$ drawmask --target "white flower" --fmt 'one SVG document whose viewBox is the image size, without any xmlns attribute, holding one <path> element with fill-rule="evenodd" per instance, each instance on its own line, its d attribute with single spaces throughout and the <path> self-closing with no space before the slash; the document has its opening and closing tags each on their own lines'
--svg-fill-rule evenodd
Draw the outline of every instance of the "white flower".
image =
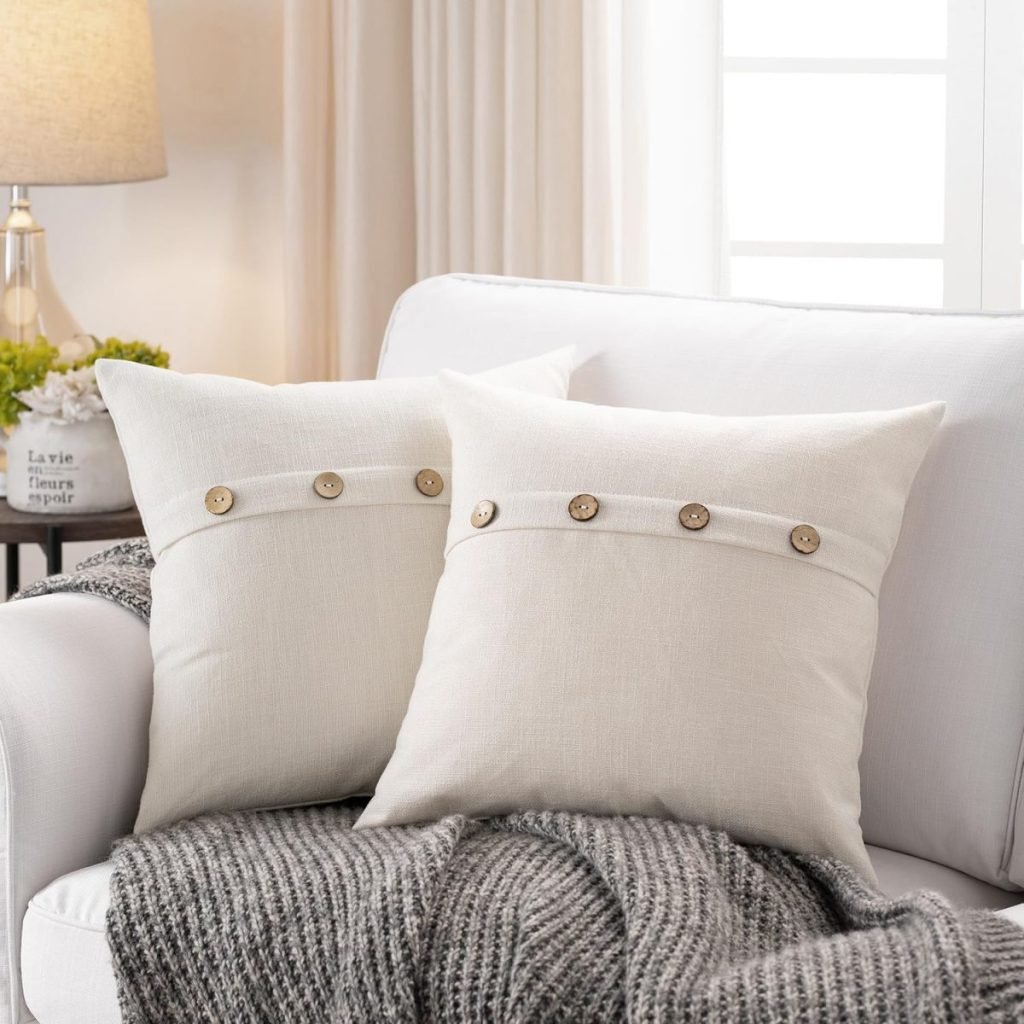
<svg viewBox="0 0 1024 1024">
<path fill-rule="evenodd" d="M 81 369 L 62 372 L 54 370 L 48 373 L 42 384 L 30 390 L 17 393 L 17 398 L 39 415 L 51 417 L 58 423 L 85 422 L 106 410 L 96 382 L 94 367 L 86 367 Z"/>
</svg>

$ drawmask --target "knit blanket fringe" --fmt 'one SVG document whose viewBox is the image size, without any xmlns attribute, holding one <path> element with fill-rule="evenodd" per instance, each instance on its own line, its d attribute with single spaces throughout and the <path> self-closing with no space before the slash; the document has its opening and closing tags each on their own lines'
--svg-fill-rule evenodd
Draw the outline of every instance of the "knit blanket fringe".
<svg viewBox="0 0 1024 1024">
<path fill-rule="evenodd" d="M 969 1024 L 976 1021 L 1024 1021 L 1024 929 L 987 911 L 957 911 L 937 893 L 920 892 L 895 900 L 881 896 L 841 862 L 739 844 L 709 828 L 646 818 L 609 818 L 563 813 L 524 813 L 476 823 L 454 816 L 430 825 L 352 830 L 360 807 L 337 804 L 286 810 L 209 815 L 124 839 L 116 845 L 107 929 L 124 1024 L 407 1024 L 584 1024 L 627 1021 L 645 1024 L 897 1024 Z M 122 543 L 84 562 L 75 573 L 43 580 L 19 596 L 82 591 L 115 600 L 148 622 L 150 554 L 145 540 Z"/>
</svg>

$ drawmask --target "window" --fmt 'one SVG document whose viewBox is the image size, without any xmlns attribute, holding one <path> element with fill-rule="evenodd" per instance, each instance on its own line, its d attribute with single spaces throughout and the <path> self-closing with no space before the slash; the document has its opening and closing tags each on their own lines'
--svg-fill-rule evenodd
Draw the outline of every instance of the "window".
<svg viewBox="0 0 1024 1024">
<path fill-rule="evenodd" d="M 725 0 L 723 128 L 730 292 L 741 295 L 825 302 L 991 309 L 1020 307 L 1024 265 L 1021 152 L 1024 129 L 1024 38 L 1018 0 L 754 0 Z"/>
</svg>

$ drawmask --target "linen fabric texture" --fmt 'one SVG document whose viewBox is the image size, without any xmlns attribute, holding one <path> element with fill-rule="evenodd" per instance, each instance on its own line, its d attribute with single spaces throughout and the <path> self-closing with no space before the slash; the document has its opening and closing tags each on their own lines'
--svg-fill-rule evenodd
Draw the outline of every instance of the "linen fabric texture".
<svg viewBox="0 0 1024 1024">
<path fill-rule="evenodd" d="M 877 592 L 898 538 L 903 509 L 917 469 L 944 413 L 941 402 L 890 412 L 780 417 L 720 417 L 556 402 L 503 391 L 452 373 L 442 375 L 455 470 L 445 570 L 437 590 L 417 681 L 393 756 L 359 827 L 437 819 L 451 812 L 483 817 L 531 808 L 610 814 L 664 815 L 725 829 L 740 840 L 840 858 L 873 878 L 859 827 L 858 759 L 877 624 Z M 699 531 L 681 526 L 679 509 L 691 501 L 706 505 L 710 521 Z M 807 555 L 793 548 L 790 531 L 805 523 L 820 534 L 819 549 Z M 584 522 L 572 518 L 567 505 L 578 492 L 598 498 L 598 514 Z M 484 529 L 470 525 L 471 511 L 480 500 L 494 501 L 497 513 Z"/>
<path fill-rule="evenodd" d="M 96 374 L 125 452 L 137 503 L 153 550 L 151 640 L 155 665 L 148 772 L 136 826 L 137 831 L 206 811 L 293 805 L 370 792 L 391 752 L 417 669 L 432 596 L 442 566 L 449 497 L 449 446 L 436 378 L 271 386 L 220 376 L 188 375 L 117 361 L 99 361 Z M 572 360 L 570 348 L 489 372 L 488 380 L 564 397 Z M 446 482 L 442 493 L 429 497 L 416 487 L 416 474 L 423 469 L 436 470 Z M 210 514 L 203 499 L 214 486 L 227 487 L 234 499 L 224 514 Z M 341 494 L 325 499 L 314 488 L 314 479 L 326 471 L 342 477 Z"/>
</svg>

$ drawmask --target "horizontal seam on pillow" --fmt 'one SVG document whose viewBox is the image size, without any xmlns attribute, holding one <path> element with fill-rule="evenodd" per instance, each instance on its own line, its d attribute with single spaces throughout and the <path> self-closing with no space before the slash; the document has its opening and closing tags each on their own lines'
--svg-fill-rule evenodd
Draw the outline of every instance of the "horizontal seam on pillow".
<svg viewBox="0 0 1024 1024">
<path fill-rule="evenodd" d="M 543 531 L 560 532 L 567 530 L 581 533 L 610 533 L 664 540 L 671 542 L 703 542 L 746 550 L 800 564 L 821 571 L 829 572 L 847 580 L 866 592 L 872 599 L 877 600 L 878 594 L 857 578 L 839 570 L 813 561 L 812 557 L 795 554 L 791 556 L 785 553 L 711 537 L 697 537 L 681 534 L 674 536 L 608 527 L 594 527 L 584 524 L 577 531 L 572 523 L 561 526 L 502 526 L 496 530 L 483 529 L 467 534 L 447 547 L 445 551 L 445 557 L 465 542 L 509 532 Z"/>
<path fill-rule="evenodd" d="M 300 513 L 334 511 L 337 515 L 346 509 L 382 507 L 418 506 L 431 507 L 427 502 L 411 501 L 389 501 L 336 503 L 332 507 L 326 500 L 323 505 L 269 510 L 262 512 L 240 514 L 233 517 L 225 516 L 213 521 L 199 525 L 161 544 L 157 544 L 151 536 L 154 557 L 157 558 L 182 540 L 212 528 L 229 526 L 230 524 L 258 519 L 273 515 L 290 515 Z M 450 505 L 445 502 L 434 502 L 435 507 L 447 509 Z"/>
<path fill-rule="evenodd" d="M 414 468 L 410 466 L 380 466 L 373 467 L 342 468 L 337 471 L 345 485 L 338 497 L 324 498 L 313 491 L 314 474 L 307 470 L 216 481 L 212 486 L 225 487 L 233 492 L 235 499 L 251 500 L 255 491 L 262 500 L 269 489 L 268 482 L 279 481 L 293 486 L 308 481 L 310 487 L 301 489 L 303 504 L 270 507 L 248 510 L 236 506 L 221 515 L 213 515 L 202 506 L 206 488 L 194 488 L 161 506 L 161 515 L 151 516 L 146 524 L 154 555 L 158 556 L 182 539 L 209 528 L 249 519 L 300 512 L 411 505 L 450 507 L 450 467 L 418 467 L 433 469 L 446 481 L 445 491 L 435 497 L 427 496 L 415 489 L 415 472 L 408 479 L 410 487 L 408 495 L 381 497 L 360 496 L 356 491 L 360 478 L 370 476 L 370 485 L 378 489 L 385 473 L 403 474 L 403 478 Z M 186 529 L 173 530 L 165 524 L 185 514 L 194 520 Z M 284 494 L 300 493 L 286 487 Z"/>
</svg>

